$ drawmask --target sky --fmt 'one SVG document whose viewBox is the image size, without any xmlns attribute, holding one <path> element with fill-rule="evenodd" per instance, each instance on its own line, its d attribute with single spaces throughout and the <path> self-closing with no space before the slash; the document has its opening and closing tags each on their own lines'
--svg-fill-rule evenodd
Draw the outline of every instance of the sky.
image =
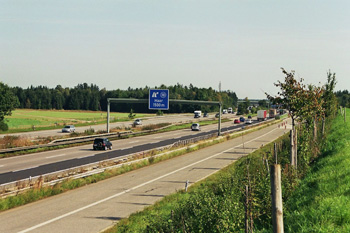
<svg viewBox="0 0 350 233">
<path fill-rule="evenodd" d="M 239 98 L 266 98 L 265 92 L 274 95 L 279 91 L 274 85 L 278 80 L 283 81 L 284 76 L 280 68 L 284 67 L 288 71 L 294 70 L 297 78 L 303 78 L 305 84 L 323 85 L 327 80 L 327 72 L 336 73 L 337 90 L 350 90 L 350 0 L 226 0 L 172 0 L 153 1 L 119 0 L 0 0 L 0 81 L 12 87 L 46 86 L 53 88 L 59 85 L 72 88 L 81 83 L 95 84 L 108 90 L 159 86 L 162 85 L 191 84 L 197 87 L 218 89 L 221 81 L 221 89 L 234 91 Z"/>
</svg>

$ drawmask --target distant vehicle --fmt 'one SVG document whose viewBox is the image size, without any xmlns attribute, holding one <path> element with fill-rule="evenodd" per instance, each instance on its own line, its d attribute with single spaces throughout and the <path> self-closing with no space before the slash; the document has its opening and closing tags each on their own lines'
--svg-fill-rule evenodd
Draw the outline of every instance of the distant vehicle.
<svg viewBox="0 0 350 233">
<path fill-rule="evenodd" d="M 138 125 L 142 125 L 142 123 L 141 119 L 136 119 L 133 124 L 134 124 L 134 126 Z"/>
<path fill-rule="evenodd" d="M 112 150 L 112 143 L 107 139 L 109 138 L 95 138 L 93 145 L 93 150 L 99 150 L 97 149 L 105 150 L 109 149 Z"/>
<path fill-rule="evenodd" d="M 245 118 L 244 117 L 240 117 L 239 121 L 240 119 L 240 122 L 245 122 Z"/>
<path fill-rule="evenodd" d="M 208 117 L 209 115 L 206 111 L 203 116 L 204 117 Z"/>
<path fill-rule="evenodd" d="M 216 113 L 215 116 L 217 118 L 219 118 L 220 114 L 221 113 Z"/>
<path fill-rule="evenodd" d="M 275 109 L 270 109 L 269 112 L 269 118 L 274 118 L 277 114 L 277 110 Z"/>
<path fill-rule="evenodd" d="M 240 122 L 240 120 L 239 119 L 235 119 L 234 122 L 234 124 L 239 124 Z"/>
<path fill-rule="evenodd" d="M 228 113 L 233 113 L 233 111 L 232 107 L 229 107 L 227 110 Z"/>
<path fill-rule="evenodd" d="M 197 111 L 194 111 L 194 118 L 200 118 L 201 117 L 201 113 L 203 113 L 199 110 L 195 110 Z"/>
<path fill-rule="evenodd" d="M 252 120 L 251 119 L 247 119 L 245 123 L 246 124 L 252 124 Z"/>
<path fill-rule="evenodd" d="M 200 131 L 200 127 L 199 123 L 193 123 L 191 127 L 191 130 L 194 131 Z"/>
<path fill-rule="evenodd" d="M 62 133 L 66 132 L 71 133 L 71 132 L 75 132 L 75 126 L 73 125 L 68 125 L 63 128 L 62 129 Z"/>
<path fill-rule="evenodd" d="M 223 109 L 223 114 L 227 114 L 228 113 L 227 109 Z"/>
<path fill-rule="evenodd" d="M 248 119 L 252 119 L 252 116 L 250 115 L 248 115 Z"/>
<path fill-rule="evenodd" d="M 265 110 L 258 110 L 257 113 L 257 117 L 258 121 L 265 121 L 267 118 L 267 111 Z"/>
</svg>

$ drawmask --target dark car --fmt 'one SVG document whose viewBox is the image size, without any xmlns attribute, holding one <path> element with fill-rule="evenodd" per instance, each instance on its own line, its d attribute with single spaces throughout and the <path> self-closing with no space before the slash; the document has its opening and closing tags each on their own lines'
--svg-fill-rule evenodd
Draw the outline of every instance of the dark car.
<svg viewBox="0 0 350 233">
<path fill-rule="evenodd" d="M 234 122 L 234 124 L 239 124 L 240 122 L 240 120 L 239 119 L 235 119 Z"/>
<path fill-rule="evenodd" d="M 109 149 L 112 150 L 112 143 L 107 139 L 109 138 L 96 138 L 94 141 L 93 145 L 93 149 L 96 150 L 100 149 L 101 150 L 105 150 Z"/>
<path fill-rule="evenodd" d="M 203 116 L 204 117 L 208 117 L 209 115 L 206 111 Z"/>
<path fill-rule="evenodd" d="M 216 113 L 215 116 L 215 118 L 219 118 L 220 114 L 221 113 Z"/>
<path fill-rule="evenodd" d="M 245 122 L 245 118 L 244 117 L 240 117 L 239 121 L 240 119 L 240 122 Z"/>
<path fill-rule="evenodd" d="M 248 119 L 252 119 L 252 116 L 250 115 L 248 115 Z"/>
</svg>

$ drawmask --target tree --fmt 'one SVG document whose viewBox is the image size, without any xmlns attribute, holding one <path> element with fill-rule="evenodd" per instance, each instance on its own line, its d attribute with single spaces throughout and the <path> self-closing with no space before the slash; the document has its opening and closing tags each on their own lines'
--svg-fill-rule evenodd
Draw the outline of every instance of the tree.
<svg viewBox="0 0 350 233">
<path fill-rule="evenodd" d="M 18 98 L 16 97 L 12 91 L 7 85 L 0 82 L 0 122 L 1 128 L 6 130 L 7 128 L 7 126 L 5 122 L 4 121 L 5 116 L 10 115 L 11 115 L 12 110 L 14 110 L 19 104 Z"/>
</svg>

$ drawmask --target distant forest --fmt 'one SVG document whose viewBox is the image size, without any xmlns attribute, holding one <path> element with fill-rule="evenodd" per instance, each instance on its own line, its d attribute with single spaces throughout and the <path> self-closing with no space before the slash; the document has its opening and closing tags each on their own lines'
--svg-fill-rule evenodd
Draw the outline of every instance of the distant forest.
<svg viewBox="0 0 350 233">
<path fill-rule="evenodd" d="M 78 85 L 73 88 L 64 88 L 60 85 L 57 85 L 56 88 L 49 88 L 45 86 L 31 87 L 24 89 L 20 87 L 13 87 L 12 90 L 19 100 L 19 108 L 37 109 L 78 110 L 106 111 L 107 107 L 107 98 L 127 98 L 148 99 L 149 91 L 150 87 L 140 88 L 129 88 L 126 90 L 120 90 L 120 89 L 109 91 L 105 89 L 100 89 L 97 85 L 84 83 Z M 170 99 L 194 100 L 209 101 L 215 101 L 222 100 L 224 108 L 237 106 L 237 97 L 235 92 L 225 91 L 219 92 L 211 88 L 199 88 L 195 87 L 191 84 L 188 86 L 179 84 L 172 86 L 167 86 L 163 85 L 154 88 L 163 89 L 169 89 Z M 169 111 L 165 112 L 175 113 L 192 112 L 199 109 L 210 112 L 218 111 L 218 107 L 214 106 L 200 106 L 190 105 L 170 104 Z M 131 108 L 135 112 L 145 113 L 150 112 L 155 112 L 155 110 L 148 110 L 148 104 L 111 104 L 111 111 L 118 112 L 130 112 Z"/>
<path fill-rule="evenodd" d="M 338 102 L 340 106 L 350 108 L 350 94 L 348 90 L 344 90 L 342 91 L 337 91 L 335 94 L 338 99 Z"/>
</svg>

